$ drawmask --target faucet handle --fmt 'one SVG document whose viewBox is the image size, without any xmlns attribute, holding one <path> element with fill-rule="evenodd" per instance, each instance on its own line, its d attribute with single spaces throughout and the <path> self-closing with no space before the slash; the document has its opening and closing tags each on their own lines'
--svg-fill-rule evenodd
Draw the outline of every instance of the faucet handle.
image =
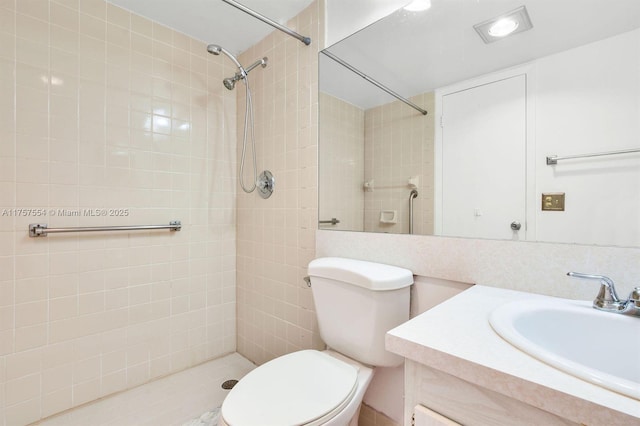
<svg viewBox="0 0 640 426">
<path fill-rule="evenodd" d="M 596 280 L 600 281 L 601 286 L 598 294 L 594 300 L 593 305 L 596 309 L 605 310 L 618 310 L 624 308 L 624 302 L 621 302 L 618 297 L 616 292 L 614 282 L 610 278 L 601 275 L 587 274 L 575 272 L 568 272 L 567 275 L 571 277 L 586 279 Z"/>
<path fill-rule="evenodd" d="M 628 303 L 632 303 L 636 306 L 634 307 L 640 308 L 640 287 L 635 287 L 631 292 L 629 295 L 628 299 Z"/>
</svg>

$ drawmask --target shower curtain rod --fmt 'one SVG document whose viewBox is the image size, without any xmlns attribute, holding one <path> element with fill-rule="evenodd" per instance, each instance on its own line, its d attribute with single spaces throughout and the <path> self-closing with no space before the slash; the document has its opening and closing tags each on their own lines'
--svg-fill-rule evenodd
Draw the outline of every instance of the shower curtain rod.
<svg viewBox="0 0 640 426">
<path fill-rule="evenodd" d="M 240 10 L 268 24 L 285 33 L 301 41 L 306 45 L 310 45 L 311 39 L 308 37 L 303 36 L 292 30 L 264 16 L 241 4 L 233 0 L 221 0 L 224 2 L 239 9 Z"/>
<path fill-rule="evenodd" d="M 397 99 L 420 112 L 423 115 L 427 115 L 428 112 L 402 96 L 365 74 L 336 56 L 329 52 L 325 48 L 322 53 L 358 75 L 359 76 L 386 92 Z"/>
</svg>

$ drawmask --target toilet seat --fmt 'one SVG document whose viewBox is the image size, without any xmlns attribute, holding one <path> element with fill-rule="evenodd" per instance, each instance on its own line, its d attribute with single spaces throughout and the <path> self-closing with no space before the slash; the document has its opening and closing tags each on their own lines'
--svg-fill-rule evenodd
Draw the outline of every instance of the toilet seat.
<svg viewBox="0 0 640 426">
<path fill-rule="evenodd" d="M 358 381 L 358 368 L 325 353 L 313 350 L 303 350 L 279 357 L 255 369 L 245 376 L 232 390 L 225 399 L 220 412 L 225 422 L 230 426 L 288 426 L 300 425 L 313 426 L 325 423 L 343 410 L 349 403 L 356 392 Z"/>
</svg>

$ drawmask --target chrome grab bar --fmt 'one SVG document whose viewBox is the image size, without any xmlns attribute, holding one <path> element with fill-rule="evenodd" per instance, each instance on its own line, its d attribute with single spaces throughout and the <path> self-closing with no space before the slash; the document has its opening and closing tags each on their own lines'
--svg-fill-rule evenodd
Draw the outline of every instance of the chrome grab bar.
<svg viewBox="0 0 640 426">
<path fill-rule="evenodd" d="M 414 217 L 413 212 L 413 200 L 418 197 L 418 192 L 416 189 L 412 189 L 410 193 L 409 200 L 409 234 L 413 234 L 413 221 Z"/>
<path fill-rule="evenodd" d="M 180 221 L 173 221 L 166 225 L 144 225 L 122 226 L 108 226 L 84 227 L 48 228 L 47 224 L 29 224 L 29 237 L 44 237 L 51 233 L 87 232 L 110 231 L 121 231 L 144 230 L 168 229 L 171 231 L 180 231 L 182 226 Z"/>
<path fill-rule="evenodd" d="M 546 157 L 546 165 L 556 165 L 558 161 L 570 159 L 583 158 L 603 156 L 624 154 L 640 152 L 640 148 L 634 148 L 632 149 L 628 149 L 615 151 L 601 152 L 596 153 L 582 154 L 566 156 L 562 156 L 562 157 L 554 155 Z"/>
<path fill-rule="evenodd" d="M 318 223 L 321 224 L 328 224 L 335 225 L 341 222 L 336 218 L 332 218 L 331 220 L 319 220 Z"/>
</svg>

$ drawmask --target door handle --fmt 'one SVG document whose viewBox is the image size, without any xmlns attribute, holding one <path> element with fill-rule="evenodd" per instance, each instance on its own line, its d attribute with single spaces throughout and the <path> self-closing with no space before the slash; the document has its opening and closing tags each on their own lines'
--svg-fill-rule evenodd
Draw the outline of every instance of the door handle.
<svg viewBox="0 0 640 426">
<path fill-rule="evenodd" d="M 510 228 L 515 231 L 519 231 L 521 228 L 521 223 L 517 221 L 513 221 L 510 225 Z"/>
</svg>

